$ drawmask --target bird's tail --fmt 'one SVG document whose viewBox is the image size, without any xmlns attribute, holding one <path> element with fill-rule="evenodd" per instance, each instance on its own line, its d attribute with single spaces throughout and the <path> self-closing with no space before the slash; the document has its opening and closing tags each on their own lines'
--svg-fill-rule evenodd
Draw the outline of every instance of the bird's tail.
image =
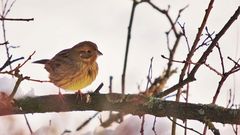
<svg viewBox="0 0 240 135">
<path fill-rule="evenodd" d="M 43 60 L 39 60 L 32 62 L 34 63 L 41 64 L 45 64 L 50 60 L 48 59 L 41 59 Z"/>
</svg>

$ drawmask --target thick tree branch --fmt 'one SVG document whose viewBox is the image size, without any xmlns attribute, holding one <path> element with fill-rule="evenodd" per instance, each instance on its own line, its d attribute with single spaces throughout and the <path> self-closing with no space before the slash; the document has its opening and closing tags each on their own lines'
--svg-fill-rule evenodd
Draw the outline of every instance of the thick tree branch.
<svg viewBox="0 0 240 135">
<path fill-rule="evenodd" d="M 203 122 L 209 121 L 216 122 L 232 124 L 240 124 L 240 109 L 230 109 L 221 107 L 214 105 L 193 104 L 189 103 L 184 103 L 172 101 L 164 101 L 159 98 L 148 97 L 141 95 L 134 94 L 122 96 L 122 94 L 103 94 L 91 93 L 90 96 L 90 102 L 85 102 L 89 100 L 86 95 L 81 99 L 77 98 L 77 95 L 73 94 L 68 94 L 64 95 L 64 103 L 58 95 L 52 95 L 35 97 L 31 97 L 19 100 L 16 101 L 18 107 L 14 106 L 15 107 L 1 107 L 0 112 L 0 116 L 14 114 L 37 113 L 56 112 L 79 111 L 85 111 L 89 110 L 100 111 L 117 111 L 122 113 L 129 114 L 137 115 L 141 116 L 145 114 L 150 114 L 159 117 L 164 117 L 166 116 L 175 117 L 182 120 L 189 119 L 197 120 Z"/>
</svg>

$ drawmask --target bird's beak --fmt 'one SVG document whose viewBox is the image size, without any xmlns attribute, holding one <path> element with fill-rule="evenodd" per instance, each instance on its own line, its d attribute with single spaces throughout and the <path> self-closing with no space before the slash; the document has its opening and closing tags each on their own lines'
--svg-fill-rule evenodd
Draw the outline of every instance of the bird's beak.
<svg viewBox="0 0 240 135">
<path fill-rule="evenodd" d="M 101 53 L 98 49 L 97 51 L 97 55 L 103 55 L 102 52 Z"/>
</svg>

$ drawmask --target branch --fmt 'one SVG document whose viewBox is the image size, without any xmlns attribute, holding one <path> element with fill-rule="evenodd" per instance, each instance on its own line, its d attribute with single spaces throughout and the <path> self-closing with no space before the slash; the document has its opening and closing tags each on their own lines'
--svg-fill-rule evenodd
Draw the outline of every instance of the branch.
<svg viewBox="0 0 240 135">
<path fill-rule="evenodd" d="M 212 51 L 213 49 L 217 44 L 219 40 L 229 28 L 232 24 L 235 20 L 236 21 L 240 13 L 240 5 L 233 15 L 224 26 L 216 36 L 213 40 L 212 42 L 207 49 L 202 55 L 201 57 L 191 71 L 188 77 L 179 83 L 162 92 L 158 94 L 158 97 L 163 97 L 175 91 L 180 88 L 181 88 L 188 83 L 196 80 L 195 77 L 195 75 L 198 70 L 202 64 L 204 64 L 207 59 L 207 58 Z"/>
<path fill-rule="evenodd" d="M 121 84 L 122 90 L 121 89 L 123 95 L 125 92 L 125 81 L 126 71 L 127 65 L 128 55 L 130 43 L 131 37 L 131 33 L 133 21 L 135 10 L 138 3 L 136 0 L 133 0 L 132 8 L 131 13 L 129 24 L 128 29 L 127 39 L 126 48 L 124 59 L 124 62 L 122 76 Z"/>
<path fill-rule="evenodd" d="M 9 18 L 1 17 L 0 20 L 9 21 L 25 21 L 29 22 L 30 21 L 34 21 L 34 18 L 26 18 L 28 19 L 20 18 Z"/>
<path fill-rule="evenodd" d="M 24 59 L 24 57 L 16 58 L 18 59 L 11 60 L 12 56 L 12 54 L 6 61 L 3 65 L 4 66 L 0 67 L 0 71 L 1 71 L 5 68 L 13 63 L 22 59 Z"/>
<path fill-rule="evenodd" d="M 127 114 L 131 114 L 141 116 L 145 114 L 149 114 L 153 115 L 157 117 L 167 117 L 165 116 L 175 117 L 182 120 L 189 119 L 197 120 L 203 122 L 207 120 L 214 122 L 219 122 L 225 124 L 240 124 L 240 109 L 231 109 L 220 107 L 216 105 L 208 105 L 198 104 L 184 103 L 172 101 L 164 101 L 159 98 L 149 97 L 151 98 L 141 95 L 134 94 L 126 95 L 118 94 L 114 93 L 110 94 L 101 94 L 91 93 L 90 95 L 90 102 L 86 103 L 86 97 L 89 97 L 89 96 L 83 95 L 84 97 L 78 101 L 76 94 L 64 94 L 64 103 L 58 95 L 51 95 L 25 98 L 25 99 L 16 100 L 17 106 L 16 105 L 9 110 L 9 107 L 0 107 L 0 116 L 14 114 L 36 113 L 57 112 L 80 111 L 86 111 L 90 110 L 97 111 L 116 111 L 121 112 Z M 124 99 L 120 102 L 113 102 L 108 99 L 112 96 L 115 96 L 115 101 L 120 101 L 120 99 Z"/>
</svg>

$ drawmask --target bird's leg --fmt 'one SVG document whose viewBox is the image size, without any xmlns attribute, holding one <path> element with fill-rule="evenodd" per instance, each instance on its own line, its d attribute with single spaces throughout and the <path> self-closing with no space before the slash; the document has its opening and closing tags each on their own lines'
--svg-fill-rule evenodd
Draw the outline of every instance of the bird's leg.
<svg viewBox="0 0 240 135">
<path fill-rule="evenodd" d="M 78 90 L 75 94 L 76 94 L 76 100 L 80 99 L 78 98 L 80 97 L 81 102 L 83 99 L 84 94 L 80 91 L 82 90 Z"/>
<path fill-rule="evenodd" d="M 59 91 L 58 94 L 60 99 L 64 104 L 65 100 L 64 102 L 64 97 L 61 92 L 61 89 L 59 87 Z"/>
</svg>

